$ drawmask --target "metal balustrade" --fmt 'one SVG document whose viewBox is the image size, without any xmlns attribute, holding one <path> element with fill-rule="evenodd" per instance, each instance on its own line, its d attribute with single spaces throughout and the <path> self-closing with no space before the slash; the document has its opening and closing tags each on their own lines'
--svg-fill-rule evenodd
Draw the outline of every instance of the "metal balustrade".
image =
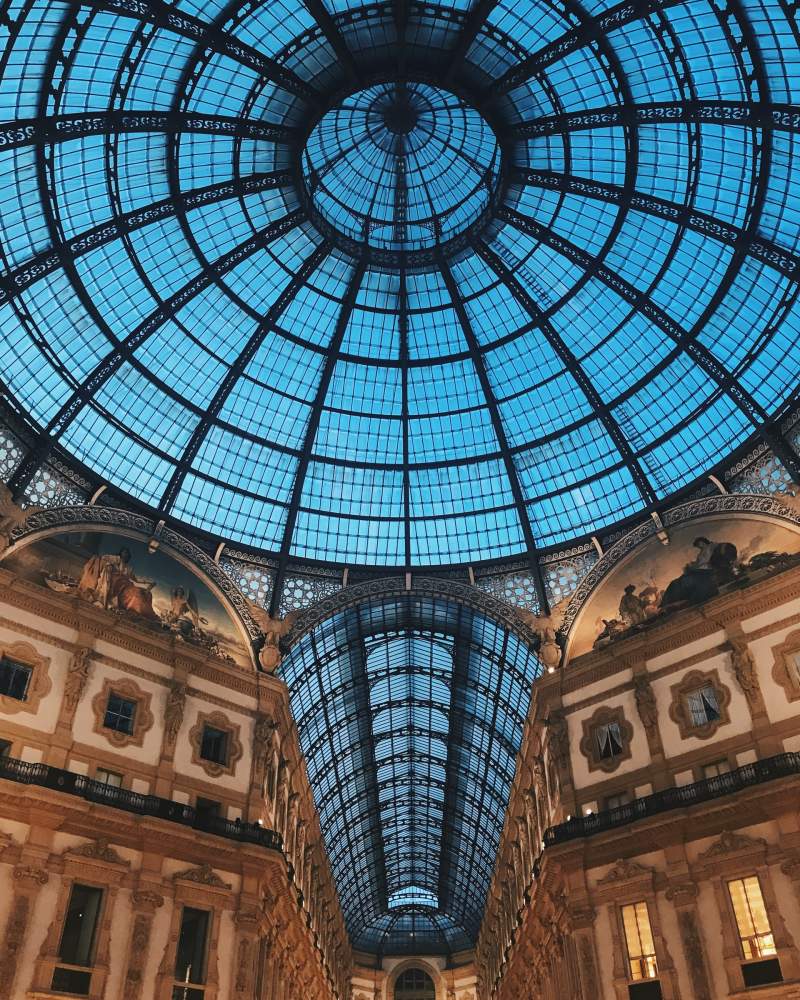
<svg viewBox="0 0 800 1000">
<path fill-rule="evenodd" d="M 645 818 L 719 798 L 779 778 L 800 774 L 800 753 L 788 752 L 747 764 L 733 771 L 689 784 L 664 789 L 612 809 L 572 818 L 566 822 L 547 829 L 544 835 L 544 847 L 551 847 L 582 837 L 586 837 L 621 827 Z"/>
<path fill-rule="evenodd" d="M 29 763 L 12 757 L 0 757 L 0 777 L 20 783 L 52 789 L 82 798 L 90 802 L 107 805 L 139 815 L 162 819 L 240 842 L 254 844 L 271 850 L 282 851 L 282 839 L 279 833 L 258 824 L 228 819 L 199 812 L 195 807 L 156 796 L 138 793 L 91 779 L 86 776 L 48 765 Z"/>
</svg>

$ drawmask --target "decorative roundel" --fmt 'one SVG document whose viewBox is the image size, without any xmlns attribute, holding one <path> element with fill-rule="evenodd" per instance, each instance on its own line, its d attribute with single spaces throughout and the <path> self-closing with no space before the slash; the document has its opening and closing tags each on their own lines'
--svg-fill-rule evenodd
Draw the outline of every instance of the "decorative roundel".
<svg viewBox="0 0 800 1000">
<path fill-rule="evenodd" d="M 461 233 L 486 213 L 497 188 L 500 172 L 500 150 L 493 131 L 479 113 L 451 93 L 426 84 L 401 82 L 375 85 L 352 94 L 322 117 L 309 136 L 302 157 L 302 173 L 309 201 L 334 230 L 343 232 L 348 238 L 384 250 L 412 250 L 436 246 Z"/>
<path fill-rule="evenodd" d="M 4 390 L 33 438 L 11 463 L 12 489 L 28 496 L 48 454 L 143 506 L 149 516 L 257 551 L 280 566 L 323 562 L 338 580 L 344 566 L 388 570 L 509 562 L 528 573 L 541 553 L 610 538 L 618 526 L 707 488 L 709 472 L 725 474 L 727 457 L 782 434 L 800 383 L 800 172 L 796 96 L 800 89 L 800 31 L 786 0 L 690 0 L 685 4 L 516 0 L 487 3 L 362 4 L 346 0 L 181 0 L 166 6 L 159 0 L 30 0 L 9 14 L 4 49 L 8 120 L 0 129 L 4 192 L 0 212 L 0 329 Z"/>
</svg>

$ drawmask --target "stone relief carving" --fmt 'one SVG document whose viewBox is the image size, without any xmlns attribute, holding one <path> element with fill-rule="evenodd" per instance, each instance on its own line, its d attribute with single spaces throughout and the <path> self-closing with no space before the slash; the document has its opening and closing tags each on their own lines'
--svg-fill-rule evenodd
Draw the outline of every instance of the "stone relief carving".
<svg viewBox="0 0 800 1000">
<path fill-rule="evenodd" d="M 130 862 L 122 857 L 115 849 L 110 846 L 107 838 L 102 837 L 86 844 L 75 847 L 69 848 L 64 853 L 69 856 L 75 856 L 130 867 Z"/>
<path fill-rule="evenodd" d="M 561 710 L 553 710 L 547 720 L 549 739 L 548 745 L 554 760 L 561 771 L 568 770 L 570 759 L 570 754 L 568 726 L 565 716 Z"/>
<path fill-rule="evenodd" d="M 189 868 L 177 873 L 172 876 L 173 881 L 182 880 L 214 887 L 226 889 L 231 889 L 231 885 L 225 882 L 215 873 L 213 869 L 207 862 L 197 867 Z"/>
<path fill-rule="evenodd" d="M 651 753 L 661 753 L 662 747 L 658 723 L 658 710 L 655 696 L 649 678 L 646 674 L 637 674 L 634 678 L 634 695 L 638 713 L 646 734 Z"/>
<path fill-rule="evenodd" d="M 123 984 L 123 1000 L 140 1000 L 144 967 L 146 962 L 152 923 L 152 918 L 139 913 L 134 920 L 130 946 L 130 957 Z"/>
<path fill-rule="evenodd" d="M 74 651 L 69 664 L 64 689 L 64 704 L 69 716 L 74 713 L 82 696 L 89 678 L 90 662 L 92 651 L 89 647 L 79 646 Z"/>
<path fill-rule="evenodd" d="M 735 832 L 725 830 L 720 836 L 710 847 L 699 855 L 700 860 L 710 860 L 739 852 L 766 849 L 766 842 L 761 838 L 754 838 Z"/>
<path fill-rule="evenodd" d="M 25 940 L 30 906 L 30 897 L 25 894 L 19 894 L 13 902 L 6 928 L 5 938 L 0 965 L 0 996 L 10 996 L 11 988 L 23 945 Z"/>
<path fill-rule="evenodd" d="M 729 650 L 732 671 L 751 708 L 756 709 L 760 708 L 762 704 L 761 690 L 754 658 L 745 639 L 739 638 L 729 638 L 727 643 Z"/>
<path fill-rule="evenodd" d="M 694 1000 L 712 1000 L 706 970 L 702 943 L 700 932 L 694 912 L 689 909 L 681 909 L 678 913 L 678 920 L 683 947 L 692 980 Z"/>
<path fill-rule="evenodd" d="M 598 884 L 603 885 L 646 877 L 652 877 L 653 873 L 653 869 L 642 865 L 629 859 L 620 859 L 614 865 L 608 873 L 603 878 L 599 880 Z"/>
<path fill-rule="evenodd" d="M 273 673 L 282 662 L 282 654 L 280 648 L 280 640 L 289 634 L 298 618 L 298 611 L 289 612 L 284 618 L 274 618 L 265 610 L 257 604 L 249 602 L 250 613 L 264 637 L 264 642 L 259 654 L 259 661 L 263 669 L 268 673 Z"/>
<path fill-rule="evenodd" d="M 164 742 L 167 747 L 174 747 L 183 721 L 186 698 L 186 684 L 174 681 L 170 683 L 166 701 L 164 720 Z"/>
<path fill-rule="evenodd" d="M 23 509 L 15 502 L 11 490 L 4 484 L 0 482 L 0 555 L 9 547 L 15 533 L 20 530 L 28 518 L 42 510 L 44 508 L 33 506 Z"/>
</svg>

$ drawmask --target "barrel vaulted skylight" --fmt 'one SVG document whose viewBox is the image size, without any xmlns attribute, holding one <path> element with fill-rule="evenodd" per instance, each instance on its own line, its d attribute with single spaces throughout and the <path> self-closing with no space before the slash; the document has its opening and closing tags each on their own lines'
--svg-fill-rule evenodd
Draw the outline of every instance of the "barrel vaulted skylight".
<svg viewBox="0 0 800 1000">
<path fill-rule="evenodd" d="M 447 954 L 470 948 L 475 943 L 492 875 L 534 679 L 541 671 L 536 657 L 520 639 L 479 613 L 445 598 L 402 597 L 372 600 L 337 613 L 297 643 L 279 669 L 291 692 L 291 703 L 341 904 L 354 948 L 373 953 Z"/>
<path fill-rule="evenodd" d="M 587 0 L 355 4 L 340 0 L 267 0 L 242 4 L 212 0 L 31 0 L 11 6 L 3 28 L 0 234 L 2 375 L 9 397 L 39 438 L 11 484 L 19 492 L 54 448 L 118 490 L 178 523 L 287 559 L 398 567 L 457 564 L 537 553 L 655 508 L 709 472 L 754 434 L 769 441 L 798 384 L 799 54 L 795 8 L 782 0 L 666 0 L 648 5 Z"/>
</svg>

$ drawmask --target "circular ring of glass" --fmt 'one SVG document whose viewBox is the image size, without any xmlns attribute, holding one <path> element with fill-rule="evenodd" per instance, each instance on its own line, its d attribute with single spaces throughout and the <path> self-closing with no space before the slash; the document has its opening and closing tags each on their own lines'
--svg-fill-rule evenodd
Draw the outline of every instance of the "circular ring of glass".
<svg viewBox="0 0 800 1000">
<path fill-rule="evenodd" d="M 379 83 L 354 92 L 322 116 L 311 131 L 301 156 L 301 172 L 309 204 L 330 230 L 349 240 L 382 251 L 400 252 L 432 249 L 461 235 L 485 215 L 497 193 L 501 172 L 501 150 L 494 131 L 478 111 L 453 93 L 427 83 Z"/>
</svg>

